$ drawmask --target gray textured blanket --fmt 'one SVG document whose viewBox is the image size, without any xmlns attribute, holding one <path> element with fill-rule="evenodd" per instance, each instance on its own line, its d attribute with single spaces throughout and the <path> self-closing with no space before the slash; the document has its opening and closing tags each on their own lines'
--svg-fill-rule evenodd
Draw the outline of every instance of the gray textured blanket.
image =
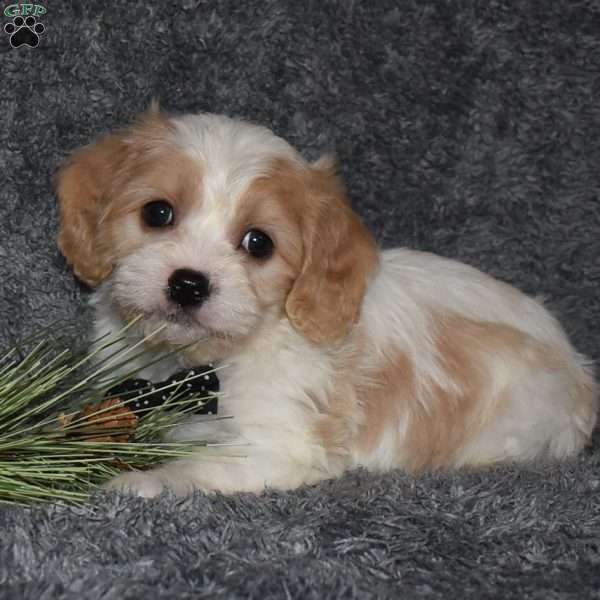
<svg viewBox="0 0 600 600">
<path fill-rule="evenodd" d="M 45 29 L 22 31 L 11 15 L 1 17 L 12 33 L 0 32 L 0 346 L 4 347 L 58 318 L 67 319 L 80 334 L 90 326 L 85 291 L 76 284 L 55 247 L 56 216 L 50 176 L 69 151 L 143 110 L 155 95 L 168 110 L 225 112 L 269 125 L 312 158 L 324 150 L 337 152 L 353 203 L 383 246 L 405 245 L 461 259 L 547 299 L 548 306 L 560 317 L 580 350 L 599 358 L 600 284 L 600 6 L 597 1 L 355 1 L 191 0 L 156 2 L 46 2 L 35 18 Z M 99 496 L 86 508 L 43 507 L 31 509 L 0 507 L 0 598 L 386 598 L 600 598 L 600 439 L 593 448 L 570 464 L 410 477 L 397 473 L 381 477 L 360 473 L 292 493 L 151 501 Z"/>
</svg>

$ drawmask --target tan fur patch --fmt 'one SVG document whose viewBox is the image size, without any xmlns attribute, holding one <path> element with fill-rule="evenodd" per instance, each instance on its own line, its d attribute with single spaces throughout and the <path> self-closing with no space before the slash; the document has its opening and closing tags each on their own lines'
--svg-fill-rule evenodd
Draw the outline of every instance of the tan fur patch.
<svg viewBox="0 0 600 600">
<path fill-rule="evenodd" d="M 144 160 L 131 166 L 127 173 L 123 173 L 112 184 L 109 194 L 110 199 L 99 222 L 98 247 L 104 247 L 115 258 L 127 255 L 147 241 L 148 237 L 171 235 L 178 225 L 193 208 L 197 208 L 201 202 L 202 173 L 200 165 L 181 150 L 163 145 Z M 148 227 L 143 221 L 141 209 L 145 204 L 155 200 L 167 200 L 174 209 L 174 218 L 173 225 L 165 229 Z M 129 215 L 135 219 L 127 219 Z"/>
<path fill-rule="evenodd" d="M 413 390 L 413 394 L 420 397 L 420 401 L 412 401 L 407 414 L 408 424 L 402 450 L 406 469 L 414 470 L 451 465 L 457 451 L 482 430 L 483 426 L 493 419 L 502 408 L 513 375 L 522 363 L 541 368 L 545 365 L 547 350 L 544 346 L 523 332 L 506 325 L 488 322 L 478 322 L 456 316 L 436 316 L 433 322 L 435 345 L 439 363 L 443 371 L 442 381 L 426 381 L 424 391 Z M 500 376 L 497 369 L 500 365 L 506 376 L 499 389 L 494 389 Z"/>
<path fill-rule="evenodd" d="M 381 367 L 371 372 L 353 366 L 342 371 L 341 379 L 332 396 L 330 423 L 319 423 L 319 437 L 328 449 L 343 439 L 360 455 L 368 456 L 377 452 L 384 436 L 391 435 L 395 449 L 394 465 L 411 471 L 451 465 L 453 458 L 463 445 L 475 436 L 501 409 L 506 388 L 493 391 L 493 380 L 497 361 L 503 361 L 503 367 L 510 371 L 525 363 L 534 368 L 553 368 L 553 362 L 548 363 L 548 348 L 521 331 L 502 324 L 474 321 L 458 316 L 436 316 L 432 322 L 435 352 L 441 375 L 436 381 L 417 372 L 419 368 L 406 354 L 396 349 L 386 352 Z M 359 423 L 357 435 L 338 431 L 340 422 Z M 352 399 L 344 408 L 355 412 L 351 419 L 347 414 L 340 420 L 341 407 L 348 398 Z M 352 395 L 347 392 L 348 380 L 353 382 Z"/>
<path fill-rule="evenodd" d="M 170 128 L 167 118 L 157 113 L 153 106 L 137 123 L 128 128 L 103 137 L 93 144 L 83 147 L 72 155 L 57 174 L 55 186 L 60 208 L 61 221 L 58 242 L 59 247 L 79 278 L 90 285 L 97 285 L 111 273 L 114 264 L 115 240 L 111 235 L 111 219 L 107 217 L 112 204 L 128 180 L 154 163 L 157 149 L 163 147 Z"/>
<path fill-rule="evenodd" d="M 112 267 L 111 260 L 97 249 L 98 224 L 105 201 L 104 187 L 111 177 L 112 163 L 121 156 L 122 148 L 119 138 L 111 136 L 102 139 L 93 146 L 85 147 L 72 156 L 59 172 L 56 179 L 56 191 L 60 205 L 60 229 L 58 239 L 58 245 L 62 253 L 71 265 L 79 278 L 90 285 L 97 284 L 110 274 Z"/>
<path fill-rule="evenodd" d="M 415 386 L 413 365 L 406 355 L 401 353 L 396 353 L 385 358 L 386 366 L 377 372 L 370 374 L 367 382 L 358 386 L 357 393 L 360 399 L 362 414 L 362 425 L 354 442 L 362 451 L 371 452 L 376 449 L 386 429 L 399 423 L 404 407 L 414 393 Z"/>
<path fill-rule="evenodd" d="M 233 242 L 238 244 L 246 230 L 253 228 L 261 229 L 273 239 L 277 258 L 262 262 L 249 260 L 250 277 L 256 295 L 271 306 L 286 296 L 285 311 L 294 327 L 316 343 L 335 342 L 348 334 L 358 318 L 368 280 L 377 263 L 377 249 L 371 236 L 345 201 L 341 185 L 329 165 L 306 167 L 282 160 L 275 160 L 269 174 L 256 179 L 242 197 L 236 208 L 236 217 L 230 228 Z"/>
<path fill-rule="evenodd" d="M 237 203 L 234 220 L 229 224 L 229 236 L 234 245 L 240 244 L 246 232 L 251 229 L 258 229 L 264 232 L 273 240 L 275 251 L 273 256 L 267 260 L 259 260 L 248 257 L 247 262 L 250 284 L 263 309 L 278 305 L 282 314 L 285 300 L 300 269 L 303 253 L 301 230 L 301 217 L 304 194 L 304 189 L 298 167 L 279 160 L 274 162 L 269 174 L 255 179 Z"/>
<path fill-rule="evenodd" d="M 305 175 L 306 198 L 302 215 L 302 235 L 304 251 L 302 268 L 287 299 L 286 312 L 294 327 L 314 342 L 321 344 L 338 342 L 348 335 L 359 318 L 363 299 L 369 279 L 377 267 L 378 253 L 376 245 L 371 235 L 348 204 L 341 184 L 330 168 L 312 167 Z"/>
</svg>

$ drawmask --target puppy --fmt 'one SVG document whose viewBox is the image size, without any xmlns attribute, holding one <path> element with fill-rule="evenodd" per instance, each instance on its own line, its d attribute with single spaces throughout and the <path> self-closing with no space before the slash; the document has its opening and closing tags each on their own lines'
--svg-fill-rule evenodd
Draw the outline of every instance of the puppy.
<svg viewBox="0 0 600 600">
<path fill-rule="evenodd" d="M 356 466 L 379 472 L 397 468 L 409 471 L 547 458 L 561 459 L 577 452 L 588 441 L 596 420 L 597 392 L 589 363 L 572 347 L 557 321 L 536 301 L 473 268 L 454 261 L 406 249 L 380 251 L 367 230 L 344 199 L 344 191 L 328 158 L 309 165 L 290 145 L 263 127 L 210 114 L 169 117 L 153 108 L 135 123 L 75 152 L 56 176 L 61 220 L 58 244 L 79 278 L 97 289 L 94 296 L 97 335 L 120 330 L 132 316 L 143 315 L 129 333 L 132 344 L 155 331 L 154 341 L 161 346 L 192 344 L 177 360 L 189 366 L 210 361 L 222 364 L 220 413 L 234 418 L 212 422 L 194 417 L 169 433 L 172 440 L 208 439 L 235 445 L 244 458 L 227 459 L 231 446 L 210 456 L 174 461 L 152 471 L 124 473 L 109 482 L 109 487 L 151 498 L 166 489 L 182 495 L 197 490 L 227 492 L 293 488 L 337 476 Z M 171 365 L 144 374 L 157 381 L 178 367 Z"/>
</svg>

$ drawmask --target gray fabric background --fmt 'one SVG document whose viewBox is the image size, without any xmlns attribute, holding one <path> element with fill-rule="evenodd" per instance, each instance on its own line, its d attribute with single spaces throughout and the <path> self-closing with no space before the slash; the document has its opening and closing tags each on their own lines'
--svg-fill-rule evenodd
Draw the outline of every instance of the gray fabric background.
<svg viewBox="0 0 600 600">
<path fill-rule="evenodd" d="M 579 349 L 598 359 L 600 259 L 600 4 L 596 1 L 341 1 L 239 0 L 143 2 L 116 0 L 110 3 L 50 2 L 42 21 L 47 29 L 37 49 L 12 49 L 0 30 L 0 346 L 4 347 L 56 319 L 65 319 L 78 334 L 88 329 L 87 293 L 76 284 L 54 245 L 57 222 L 50 177 L 68 152 L 114 126 L 124 124 L 156 95 L 168 110 L 225 112 L 269 125 L 312 158 L 324 151 L 336 151 L 352 202 L 383 246 L 404 245 L 459 258 L 531 292 L 546 295 L 548 306 L 560 316 Z M 288 493 L 222 498 L 197 497 L 184 502 L 97 497 L 87 508 L 0 508 L 0 598 L 426 598 L 600 598 L 600 449 L 595 446 L 570 464 L 423 476 L 350 474 L 340 481 Z"/>
</svg>

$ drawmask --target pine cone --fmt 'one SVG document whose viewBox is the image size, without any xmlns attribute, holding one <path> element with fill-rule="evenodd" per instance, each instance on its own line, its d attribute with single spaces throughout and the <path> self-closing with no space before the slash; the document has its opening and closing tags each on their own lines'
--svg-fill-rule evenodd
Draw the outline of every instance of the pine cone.
<svg viewBox="0 0 600 600">
<path fill-rule="evenodd" d="M 138 417 L 129 407 L 124 405 L 122 400 L 118 398 L 111 398 L 88 406 L 68 419 L 67 427 L 69 427 L 68 434 L 83 437 L 86 441 L 97 442 L 128 442 L 132 437 L 138 422 Z"/>
</svg>

